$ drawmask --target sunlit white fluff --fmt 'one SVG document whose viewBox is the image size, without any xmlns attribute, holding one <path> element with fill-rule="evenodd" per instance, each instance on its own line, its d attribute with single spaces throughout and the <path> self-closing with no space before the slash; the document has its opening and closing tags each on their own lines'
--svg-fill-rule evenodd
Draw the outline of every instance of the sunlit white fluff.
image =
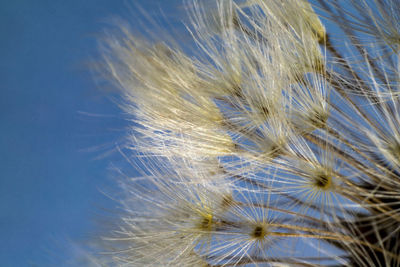
<svg viewBox="0 0 400 267">
<path fill-rule="evenodd" d="M 375 266 L 400 263 L 392 244 L 399 234 L 400 210 L 398 158 L 400 151 L 398 125 L 398 71 L 394 54 L 372 58 L 354 36 L 347 36 L 351 49 L 358 57 L 344 57 L 346 50 L 336 44 L 309 2 L 301 0 L 241 1 L 217 1 L 214 9 L 208 9 L 199 1 L 192 1 L 190 12 L 192 25 L 188 27 L 198 49 L 193 56 L 188 56 L 179 48 L 161 42 L 155 45 L 136 38 L 124 29 L 119 36 L 110 38 L 105 51 L 105 66 L 116 85 L 122 89 L 124 100 L 123 108 L 135 121 L 128 149 L 145 158 L 143 176 L 124 186 L 123 214 L 117 229 L 108 240 L 115 244 L 112 259 L 122 265 L 165 265 L 200 266 L 204 265 L 297 266 L 302 264 Z M 386 36 L 393 31 L 387 24 L 393 18 L 358 28 L 353 25 L 346 26 L 345 18 L 337 23 L 340 27 L 366 33 L 378 27 L 388 27 L 374 36 Z M 366 1 L 349 1 L 358 7 L 368 6 Z M 387 36 L 378 44 L 392 46 Z M 321 4 L 326 10 L 337 5 Z M 281 257 L 285 252 L 289 257 Z"/>
</svg>

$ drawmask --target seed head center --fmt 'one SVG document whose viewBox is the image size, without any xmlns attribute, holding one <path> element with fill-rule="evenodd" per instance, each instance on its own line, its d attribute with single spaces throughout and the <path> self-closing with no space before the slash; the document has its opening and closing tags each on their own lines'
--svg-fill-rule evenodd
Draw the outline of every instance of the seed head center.
<svg viewBox="0 0 400 267">
<path fill-rule="evenodd" d="M 330 176 L 327 174 L 319 174 L 314 177 L 313 185 L 318 188 L 326 190 L 327 189 L 331 186 L 332 180 L 331 176 Z"/>
<path fill-rule="evenodd" d="M 253 230 L 251 234 L 252 237 L 258 239 L 262 239 L 266 236 L 267 232 L 264 226 L 263 226 L 260 225 L 256 226 Z"/>
<path fill-rule="evenodd" d="M 203 216 L 201 221 L 199 227 L 201 230 L 211 230 L 213 222 L 213 216 L 210 214 L 208 214 Z"/>
</svg>

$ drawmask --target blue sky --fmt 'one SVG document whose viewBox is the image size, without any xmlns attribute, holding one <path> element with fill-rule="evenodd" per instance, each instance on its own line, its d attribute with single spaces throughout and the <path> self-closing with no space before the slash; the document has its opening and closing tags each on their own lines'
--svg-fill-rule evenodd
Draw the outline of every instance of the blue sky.
<svg viewBox="0 0 400 267">
<path fill-rule="evenodd" d="M 96 218 L 104 208 L 114 206 L 100 191 L 113 186 L 113 172 L 109 170 L 111 165 L 121 163 L 121 157 L 115 149 L 125 136 L 127 123 L 113 100 L 117 94 L 97 87 L 85 63 L 98 57 L 97 44 L 98 38 L 108 26 L 107 22 L 114 17 L 125 18 L 136 30 L 147 24 L 134 4 L 139 4 L 151 17 L 159 17 L 161 8 L 170 22 L 169 27 L 177 27 L 183 7 L 180 0 L 143 0 L 135 1 L 81 0 L 62 1 L 58 0 L 16 0 L 0 2 L 1 57 L 0 66 L 0 171 L 0 234 L 2 238 L 0 245 L 0 266 L 58 266 L 69 257 L 68 240 L 79 242 L 88 239 L 96 224 Z"/>
</svg>

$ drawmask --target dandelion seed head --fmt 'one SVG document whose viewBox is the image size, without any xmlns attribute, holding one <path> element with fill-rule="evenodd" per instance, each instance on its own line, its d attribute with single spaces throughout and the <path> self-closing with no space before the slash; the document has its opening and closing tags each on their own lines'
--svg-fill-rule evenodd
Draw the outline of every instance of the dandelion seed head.
<svg viewBox="0 0 400 267">
<path fill-rule="evenodd" d="M 399 160 L 400 156 L 398 85 L 398 57 L 394 56 L 398 30 L 398 11 L 392 8 L 398 6 L 393 0 L 347 1 L 355 10 L 344 10 L 341 1 L 269 0 L 253 0 L 243 1 L 223 0 L 211 8 L 199 1 L 194 1 L 189 9 L 191 24 L 188 28 L 199 51 L 189 57 L 178 47 L 159 42 L 155 45 L 132 36 L 125 30 L 122 38 L 112 38 L 104 60 L 108 75 L 121 90 L 126 102 L 123 107 L 134 119 L 135 125 L 128 149 L 137 153 L 146 160 L 143 177 L 124 189 L 128 197 L 123 201 L 124 213 L 109 240 L 115 243 L 115 262 L 135 266 L 362 266 L 393 266 L 399 263 L 399 247 L 395 240 L 400 230 Z M 335 23 L 346 36 L 342 44 L 328 32 L 329 23 Z M 372 47 L 364 35 L 377 39 Z M 152 186 L 143 186 L 142 181 L 148 181 Z"/>
</svg>

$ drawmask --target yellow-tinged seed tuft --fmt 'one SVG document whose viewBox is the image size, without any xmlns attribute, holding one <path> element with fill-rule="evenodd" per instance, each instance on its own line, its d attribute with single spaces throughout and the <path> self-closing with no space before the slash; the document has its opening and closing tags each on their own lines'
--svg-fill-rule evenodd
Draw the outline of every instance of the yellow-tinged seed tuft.
<svg viewBox="0 0 400 267">
<path fill-rule="evenodd" d="M 199 228 L 204 231 L 210 231 L 212 229 L 213 225 L 213 215 L 211 214 L 204 214 L 202 218 L 201 217 L 201 222 L 199 224 Z"/>
<path fill-rule="evenodd" d="M 321 190 L 325 190 L 329 189 L 332 185 L 332 178 L 329 174 L 321 172 L 322 173 L 317 173 L 313 178 L 313 185 L 317 188 Z"/>
<path fill-rule="evenodd" d="M 260 240 L 264 239 L 267 234 L 267 230 L 265 225 L 259 224 L 260 225 L 255 225 L 250 235 L 251 235 L 252 238 Z"/>
</svg>

